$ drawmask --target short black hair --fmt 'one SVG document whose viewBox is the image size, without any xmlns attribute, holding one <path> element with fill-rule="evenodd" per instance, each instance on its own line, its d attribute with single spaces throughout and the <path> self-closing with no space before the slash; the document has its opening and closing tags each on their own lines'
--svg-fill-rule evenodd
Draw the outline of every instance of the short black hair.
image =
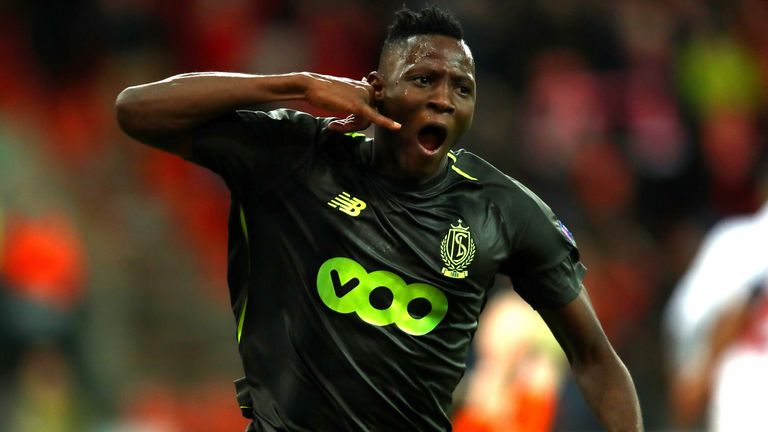
<svg viewBox="0 0 768 432">
<path fill-rule="evenodd" d="M 407 39 L 412 36 L 419 35 L 442 35 L 454 38 L 458 40 L 463 40 L 463 30 L 461 25 L 457 19 L 450 13 L 434 5 L 427 5 L 417 12 L 408 9 L 404 4 L 402 8 L 395 12 L 395 18 L 389 29 L 383 45 L 383 50 L 390 45 Z"/>
</svg>

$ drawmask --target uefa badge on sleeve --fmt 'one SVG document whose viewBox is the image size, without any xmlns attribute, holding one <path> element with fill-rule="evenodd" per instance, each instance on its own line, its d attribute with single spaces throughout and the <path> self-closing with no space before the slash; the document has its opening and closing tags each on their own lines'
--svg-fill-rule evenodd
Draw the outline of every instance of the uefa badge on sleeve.
<svg viewBox="0 0 768 432">
<path fill-rule="evenodd" d="M 568 229 L 562 222 L 563 221 L 558 220 L 557 222 L 558 228 L 560 231 L 571 245 L 576 246 L 576 243 L 574 238 L 572 234 Z"/>
</svg>

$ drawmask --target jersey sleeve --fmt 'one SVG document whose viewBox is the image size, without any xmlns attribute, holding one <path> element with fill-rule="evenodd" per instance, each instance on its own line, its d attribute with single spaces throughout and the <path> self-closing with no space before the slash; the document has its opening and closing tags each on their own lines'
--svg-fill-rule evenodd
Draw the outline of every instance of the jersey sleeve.
<svg viewBox="0 0 768 432">
<path fill-rule="evenodd" d="M 516 182 L 525 197 L 516 208 L 513 218 L 516 227 L 510 234 L 509 243 L 512 249 L 508 260 L 501 269 L 501 273 L 510 276 L 514 288 L 534 309 L 547 308 L 555 308 L 567 304 L 579 294 L 582 286 L 581 282 L 586 270 L 585 266 L 581 263 L 578 249 L 573 236 L 547 205 L 532 192 Z"/>
<path fill-rule="evenodd" d="M 236 193 L 247 189 L 262 188 L 275 178 L 290 172 L 310 156 L 321 135 L 326 129 L 328 119 L 314 117 L 308 114 L 286 109 L 281 109 L 267 112 L 240 110 L 229 113 L 201 127 L 195 134 L 191 141 L 191 150 L 187 156 L 187 160 L 207 168 L 221 176 L 231 190 Z"/>
</svg>

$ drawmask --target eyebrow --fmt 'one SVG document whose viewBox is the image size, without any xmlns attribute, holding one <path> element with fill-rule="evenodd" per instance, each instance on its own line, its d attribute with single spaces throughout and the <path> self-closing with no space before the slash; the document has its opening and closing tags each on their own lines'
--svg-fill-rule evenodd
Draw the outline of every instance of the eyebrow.
<svg viewBox="0 0 768 432">
<path fill-rule="evenodd" d="M 474 85 L 475 81 L 474 77 L 470 74 L 463 72 L 459 72 L 451 71 L 447 73 L 453 81 L 466 81 L 471 83 Z M 418 72 L 420 68 L 428 69 L 433 71 L 438 68 L 430 67 L 428 63 L 426 64 L 423 62 L 418 64 L 414 64 L 407 66 L 403 74 L 403 75 L 407 75 L 414 72 L 414 71 Z"/>
</svg>

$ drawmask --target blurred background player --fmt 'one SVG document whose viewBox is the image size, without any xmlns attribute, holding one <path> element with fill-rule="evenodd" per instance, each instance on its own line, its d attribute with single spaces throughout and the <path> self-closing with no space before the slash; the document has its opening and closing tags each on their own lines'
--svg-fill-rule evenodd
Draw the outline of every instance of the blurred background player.
<svg viewBox="0 0 768 432">
<path fill-rule="evenodd" d="M 664 318 L 671 386 L 669 397 L 672 418 L 680 428 L 706 424 L 709 430 L 722 431 L 755 431 L 768 429 L 768 420 L 764 414 L 764 403 L 768 398 L 768 255 L 765 248 L 768 241 L 768 202 L 755 215 L 727 218 L 716 225 L 705 238 L 697 255 L 671 297 Z"/>
</svg>

